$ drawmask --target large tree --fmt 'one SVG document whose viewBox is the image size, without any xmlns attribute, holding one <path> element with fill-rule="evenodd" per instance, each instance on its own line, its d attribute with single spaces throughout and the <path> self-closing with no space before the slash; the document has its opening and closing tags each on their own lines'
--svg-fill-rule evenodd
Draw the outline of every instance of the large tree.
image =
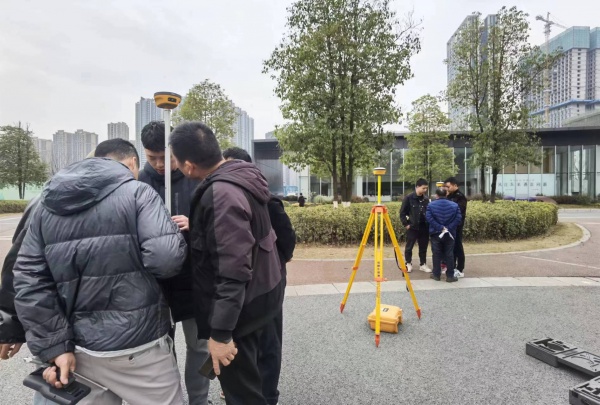
<svg viewBox="0 0 600 405">
<path fill-rule="evenodd" d="M 227 96 L 221 86 L 208 80 L 207 80 L 193 86 L 187 93 L 181 106 L 174 114 L 173 121 L 176 124 L 182 121 L 201 121 L 213 130 L 222 148 L 226 148 L 232 145 L 232 138 L 235 136 L 234 125 L 236 118 L 236 113 L 235 108 L 232 102 Z"/>
<path fill-rule="evenodd" d="M 380 150 L 392 145 L 393 135 L 383 130 L 384 125 L 400 122 L 400 110 L 395 103 L 396 89 L 412 76 L 409 62 L 412 55 L 420 50 L 418 34 L 411 20 L 401 25 L 387 0 L 298 0 L 288 9 L 287 32 L 283 40 L 266 62 L 264 71 L 276 81 L 275 93 L 282 101 L 281 112 L 287 124 L 277 129 L 275 134 L 283 151 L 282 160 L 289 166 L 300 169 L 308 165 L 316 165 L 331 174 L 335 196 L 340 184 L 342 201 L 350 201 L 355 173 L 360 168 L 372 168 Z"/>
<path fill-rule="evenodd" d="M 404 181 L 413 183 L 420 178 L 426 179 L 430 185 L 435 181 L 443 181 L 450 176 L 454 176 L 457 172 L 453 148 L 448 147 L 449 135 L 447 131 L 450 121 L 446 113 L 442 111 L 436 98 L 430 95 L 426 95 L 412 102 L 413 109 L 408 116 L 408 127 L 410 132 L 407 136 L 408 148 L 405 154 L 403 163 L 399 172 Z"/>
<path fill-rule="evenodd" d="M 20 123 L 16 126 L 4 126 L 0 127 L 0 187 L 11 186 L 17 187 L 20 199 L 24 199 L 26 186 L 31 185 L 41 186 L 48 178 L 46 165 L 41 161 L 32 139 L 32 132 L 27 128 L 23 128 Z"/>
<path fill-rule="evenodd" d="M 535 135 L 534 121 L 531 115 L 534 107 L 531 97 L 541 83 L 541 76 L 546 66 L 552 63 L 556 55 L 544 53 L 540 48 L 529 44 L 529 27 L 528 15 L 515 7 L 508 9 L 504 7 L 496 14 L 495 19 L 483 20 L 478 12 L 473 15 L 457 34 L 448 62 L 453 76 L 448 87 L 449 107 L 462 109 L 464 125 L 471 133 L 473 152 L 472 163 L 481 169 L 481 193 L 486 196 L 485 171 L 488 167 L 492 174 L 490 199 L 494 203 L 496 192 L 497 177 L 505 165 L 538 163 L 540 156 L 539 141 Z"/>
</svg>

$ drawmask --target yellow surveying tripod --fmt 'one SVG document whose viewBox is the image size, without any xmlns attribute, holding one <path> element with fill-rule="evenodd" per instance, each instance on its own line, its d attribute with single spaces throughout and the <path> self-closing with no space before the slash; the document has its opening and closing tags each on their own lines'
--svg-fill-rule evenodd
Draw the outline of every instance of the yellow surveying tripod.
<svg viewBox="0 0 600 405">
<path fill-rule="evenodd" d="M 376 316 L 375 329 L 375 343 L 378 348 L 380 341 L 380 328 L 381 282 L 385 281 L 383 272 L 384 221 L 388 231 L 398 261 L 402 272 L 406 281 L 407 289 L 411 296 L 418 318 L 421 319 L 421 310 L 418 305 L 402 253 L 401 252 L 392 226 L 387 207 L 381 203 L 381 176 L 385 175 L 387 169 L 379 167 L 374 169 L 373 173 L 377 178 L 377 204 L 373 206 L 363 236 L 352 270 L 352 272 L 343 300 L 340 306 L 340 312 L 343 312 L 363 254 L 366 245 L 373 226 L 375 227 L 374 240 L 374 279 L 376 283 L 376 305 L 375 312 Z"/>
</svg>

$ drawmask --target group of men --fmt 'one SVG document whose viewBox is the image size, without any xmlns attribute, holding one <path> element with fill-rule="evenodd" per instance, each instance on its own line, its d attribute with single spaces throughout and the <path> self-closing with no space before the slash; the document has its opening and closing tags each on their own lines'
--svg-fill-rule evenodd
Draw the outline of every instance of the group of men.
<svg viewBox="0 0 600 405">
<path fill-rule="evenodd" d="M 31 202 L 23 216 L 2 270 L 2 286 L 0 292 L 0 357 L 13 357 L 25 341 L 32 353 L 51 365 L 42 374 L 48 383 L 60 389 L 68 382 L 69 372 L 75 371 L 107 389 L 91 384 L 91 393 L 79 403 L 90 404 L 180 404 L 184 402 L 174 345 L 175 324 L 180 323 L 186 343 L 185 380 L 190 405 L 207 404 L 210 380 L 198 372 L 210 360 L 227 404 L 277 404 L 279 393 L 277 389 L 281 364 L 282 308 L 286 276 L 285 263 L 292 259 L 296 236 L 280 200 L 271 196 L 266 180 L 245 151 L 236 147 L 222 152 L 212 130 L 200 122 L 186 122 L 175 128 L 170 138 L 171 156 L 165 156 L 165 130 L 163 122 L 153 122 L 144 127 L 141 137 L 148 163 L 139 171 L 139 155 L 132 143 L 117 138 L 100 143 L 92 156 L 61 170 L 45 186 L 41 196 Z M 165 207 L 165 159 L 171 159 L 171 214 Z M 53 403 L 36 394 L 34 404 Z"/>
<path fill-rule="evenodd" d="M 436 189 L 435 194 L 436 199 L 431 202 L 427 194 L 430 187 L 426 179 L 417 179 L 415 191 L 403 199 L 400 211 L 400 219 L 406 230 L 405 260 L 408 273 L 413 271 L 412 254 L 413 248 L 416 242 L 418 246 L 420 264 L 419 269 L 427 273 L 431 273 L 430 278 L 440 282 L 442 269 L 446 267 L 446 282 L 456 282 L 460 278 L 464 277 L 465 259 L 463 244 L 463 230 L 466 217 L 467 201 L 465 196 L 459 189 L 457 178 L 451 177 L 444 182 L 444 186 Z M 427 251 L 430 239 L 433 253 L 433 269 L 429 268 L 426 261 Z"/>
</svg>

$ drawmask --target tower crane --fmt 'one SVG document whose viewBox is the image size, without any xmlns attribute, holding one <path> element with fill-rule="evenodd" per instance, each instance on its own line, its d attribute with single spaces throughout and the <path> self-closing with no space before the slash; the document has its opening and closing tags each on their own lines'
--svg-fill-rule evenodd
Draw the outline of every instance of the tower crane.
<svg viewBox="0 0 600 405">
<path fill-rule="evenodd" d="M 552 91 L 550 81 L 550 66 L 547 65 L 545 70 L 544 77 L 544 101 L 545 113 L 544 117 L 545 121 L 545 126 L 549 127 L 550 123 L 549 121 L 550 99 L 550 95 Z M 536 16 L 536 20 L 544 22 L 545 41 L 546 50 L 549 54 L 549 41 L 551 30 L 552 24 L 565 29 L 568 28 L 550 19 L 550 14 L 548 11 L 546 18 L 541 15 Z"/>
</svg>

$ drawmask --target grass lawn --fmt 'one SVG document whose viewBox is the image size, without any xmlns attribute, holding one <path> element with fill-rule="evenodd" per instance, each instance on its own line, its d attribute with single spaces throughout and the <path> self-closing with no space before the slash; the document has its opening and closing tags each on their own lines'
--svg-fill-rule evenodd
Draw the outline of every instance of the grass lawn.
<svg viewBox="0 0 600 405">
<path fill-rule="evenodd" d="M 559 209 L 600 209 L 600 204 L 581 205 L 571 204 L 558 204 Z"/>
<path fill-rule="evenodd" d="M 500 253 L 550 248 L 563 246 L 578 241 L 582 236 L 582 230 L 576 225 L 572 223 L 559 223 L 546 235 L 522 240 L 510 241 L 495 241 L 469 242 L 464 244 L 465 254 Z M 294 254 L 294 259 L 345 259 L 354 260 L 359 247 L 358 243 L 354 246 L 333 246 L 309 244 L 297 244 Z M 389 258 L 394 258 L 394 253 L 391 244 L 387 244 L 384 248 L 384 257 Z M 373 245 L 368 245 L 364 250 L 363 258 L 373 258 Z M 416 245 L 413 251 L 413 255 L 417 254 L 418 250 Z M 402 242 L 400 248 L 403 254 L 404 245 Z"/>
</svg>

